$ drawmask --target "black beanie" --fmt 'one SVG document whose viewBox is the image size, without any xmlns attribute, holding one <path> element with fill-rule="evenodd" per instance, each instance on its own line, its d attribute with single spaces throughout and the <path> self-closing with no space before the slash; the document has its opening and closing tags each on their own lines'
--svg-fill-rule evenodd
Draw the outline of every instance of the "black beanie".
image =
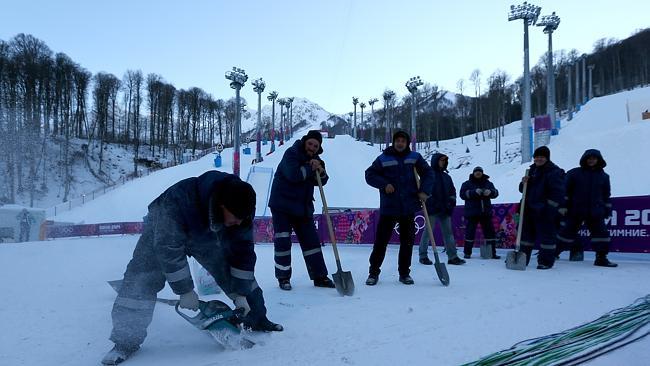
<svg viewBox="0 0 650 366">
<path fill-rule="evenodd" d="M 546 157 L 547 160 L 550 160 L 550 152 L 549 148 L 545 146 L 541 146 L 534 151 L 533 157 L 541 156 Z"/>
<path fill-rule="evenodd" d="M 405 139 L 407 140 L 407 144 L 410 144 L 411 140 L 410 135 L 404 131 L 400 130 L 400 131 L 395 132 L 392 139 L 393 145 L 395 141 L 398 137 L 406 138 Z"/>
<path fill-rule="evenodd" d="M 478 166 L 477 166 L 473 169 L 472 173 L 477 172 L 475 171 L 479 171 L 483 173 L 484 173 L 484 171 L 482 167 Z"/>
<path fill-rule="evenodd" d="M 309 139 L 314 139 L 318 141 L 320 146 L 318 152 L 315 154 L 319 155 L 323 153 L 322 144 L 322 135 L 320 131 L 318 130 L 309 130 L 308 133 L 301 138 L 303 149 L 305 145 L 305 142 Z"/>
<path fill-rule="evenodd" d="M 251 219 L 255 216 L 256 202 L 256 193 L 250 184 L 239 179 L 230 179 L 220 188 L 220 192 L 214 192 L 218 194 L 218 198 L 212 201 L 213 211 L 218 212 L 215 206 L 222 205 L 235 216 L 240 219 Z"/>
</svg>

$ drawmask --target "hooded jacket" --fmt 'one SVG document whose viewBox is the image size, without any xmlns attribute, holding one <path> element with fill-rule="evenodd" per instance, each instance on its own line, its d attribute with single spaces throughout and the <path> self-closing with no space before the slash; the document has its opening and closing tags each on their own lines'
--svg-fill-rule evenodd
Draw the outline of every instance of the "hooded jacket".
<svg viewBox="0 0 650 366">
<path fill-rule="evenodd" d="M 470 174 L 469 179 L 462 184 L 460 191 L 460 197 L 465 200 L 464 213 L 464 217 L 469 217 L 485 215 L 490 215 L 492 210 L 491 199 L 498 197 L 498 192 L 493 183 L 489 181 L 489 175 L 483 174 L 480 179 L 475 178 L 473 174 Z M 478 189 L 483 190 L 490 189 L 490 195 L 486 196 L 482 194 L 480 195 L 475 191 Z"/>
<path fill-rule="evenodd" d="M 321 161 L 323 168 L 325 165 L 318 155 L 323 152 L 320 148 L 318 154 L 313 157 L 309 157 L 305 151 L 303 140 L 298 140 L 284 153 L 283 157 L 276 170 L 271 189 L 271 193 L 268 206 L 275 210 L 296 216 L 305 217 L 312 217 L 314 213 L 313 197 L 314 193 L 314 186 L 318 186 L 315 173 L 310 167 L 309 162 L 312 158 Z M 321 180 L 323 185 L 327 184 L 328 178 L 326 171 L 321 174 Z"/>
<path fill-rule="evenodd" d="M 402 216 L 413 214 L 422 208 L 417 192 L 423 192 L 430 195 L 432 186 L 432 172 L 431 168 L 419 153 L 411 151 L 408 147 L 401 154 L 391 145 L 379 156 L 365 172 L 366 183 L 380 191 L 380 215 Z M 421 180 L 421 186 L 418 191 L 414 171 L 415 167 Z M 395 192 L 389 194 L 384 190 L 389 183 L 395 188 Z"/>
<path fill-rule="evenodd" d="M 447 155 L 440 153 L 434 153 L 431 159 L 431 166 L 433 170 L 433 187 L 431 196 L 427 201 L 427 210 L 429 215 L 451 215 L 456 205 L 456 190 L 451 177 L 447 171 L 447 164 L 443 167 L 439 167 L 439 160 Z"/>
<path fill-rule="evenodd" d="M 530 165 L 529 177 L 525 205 L 536 214 L 556 214 L 559 207 L 564 204 L 565 182 L 565 175 L 564 171 L 552 162 L 549 159 L 545 164 L 539 167 L 534 164 Z M 523 193 L 523 183 L 519 183 L 519 191 Z"/>
<path fill-rule="evenodd" d="M 569 170 L 566 176 L 566 188 L 567 206 L 570 215 L 582 218 L 590 217 L 601 218 L 607 217 L 611 215 L 612 207 L 610 198 L 611 194 L 610 181 L 609 175 L 603 171 L 606 164 L 599 150 L 593 149 L 589 149 L 583 154 L 580 160 L 580 166 Z M 596 166 L 592 168 L 587 165 L 587 159 L 590 157 L 595 157 L 599 160 Z"/>
</svg>

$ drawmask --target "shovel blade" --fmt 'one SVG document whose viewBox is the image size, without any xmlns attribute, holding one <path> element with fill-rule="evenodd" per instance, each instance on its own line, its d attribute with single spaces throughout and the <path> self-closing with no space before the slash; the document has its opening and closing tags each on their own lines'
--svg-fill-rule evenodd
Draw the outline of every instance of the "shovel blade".
<svg viewBox="0 0 650 366">
<path fill-rule="evenodd" d="M 335 282 L 336 289 L 341 296 L 352 296 L 354 292 L 354 284 L 352 276 L 350 271 L 345 271 L 339 270 L 332 275 L 334 284 Z"/>
<path fill-rule="evenodd" d="M 435 269 L 438 277 L 443 286 L 448 286 L 450 282 L 450 280 L 448 272 L 445 264 L 441 262 L 436 261 L 434 264 Z"/>
<path fill-rule="evenodd" d="M 527 265 L 526 264 L 526 254 L 521 251 L 512 251 L 507 254 L 506 261 L 506 268 L 513 270 L 525 270 Z"/>
<path fill-rule="evenodd" d="M 482 244 L 480 247 L 480 257 L 483 259 L 491 259 L 492 257 L 492 245 L 488 244 Z"/>
</svg>

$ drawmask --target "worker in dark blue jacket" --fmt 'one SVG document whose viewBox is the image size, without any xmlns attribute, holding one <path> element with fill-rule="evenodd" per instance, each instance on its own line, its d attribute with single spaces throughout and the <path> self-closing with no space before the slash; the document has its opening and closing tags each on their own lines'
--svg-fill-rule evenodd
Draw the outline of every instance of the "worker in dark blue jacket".
<svg viewBox="0 0 650 366">
<path fill-rule="evenodd" d="M 564 214 L 565 219 L 561 222 L 558 236 L 559 244 L 557 254 L 569 247 L 570 251 L 570 261 L 583 261 L 583 249 L 580 243 L 576 238 L 580 226 L 585 223 L 591 234 L 591 244 L 597 256 L 593 265 L 607 267 L 616 267 L 617 264 L 610 262 L 607 257 L 611 240 L 604 221 L 612 215 L 611 192 L 609 175 L 604 170 L 606 163 L 599 150 L 591 149 L 585 151 L 580 160 L 580 166 L 569 171 L 566 176 L 566 206 L 560 209 L 560 213 Z"/>
<path fill-rule="evenodd" d="M 433 183 L 432 194 L 426 202 L 429 217 L 433 230 L 439 220 L 446 252 L 448 259 L 448 264 L 455 265 L 461 265 L 466 262 L 458 257 L 455 239 L 453 233 L 451 218 L 456 204 L 456 190 L 452 179 L 447 170 L 448 164 L 448 156 L 441 153 L 434 153 L 431 159 L 431 166 L 433 170 Z M 427 265 L 433 264 L 427 256 L 430 239 L 428 235 L 423 235 L 420 242 L 419 251 L 420 263 Z"/>
<path fill-rule="evenodd" d="M 388 147 L 372 164 L 365 172 L 366 183 L 379 190 L 380 198 L 380 216 L 377 228 L 375 240 L 370 258 L 369 276 L 365 284 L 373 286 L 377 283 L 381 265 L 384 259 L 388 243 L 396 223 L 399 223 L 400 246 L 398 263 L 399 281 L 405 284 L 413 284 L 414 282 L 410 275 L 410 269 L 413 243 L 415 235 L 414 222 L 415 213 L 421 209 L 421 200 L 425 200 L 431 194 L 432 182 L 432 172 L 431 168 L 419 153 L 409 150 L 410 137 L 405 131 L 399 131 L 394 134 L 392 146 Z M 421 179 L 421 185 L 418 190 L 414 170 L 415 168 Z"/>
<path fill-rule="evenodd" d="M 474 168 L 468 180 L 462 184 L 460 191 L 460 197 L 465 201 L 464 212 L 464 216 L 466 220 L 466 225 L 464 249 L 464 258 L 469 259 L 472 253 L 477 225 L 480 223 L 487 246 L 491 244 L 493 259 L 501 259 L 496 253 L 497 238 L 492 220 L 493 217 L 491 199 L 498 197 L 498 191 L 480 166 Z"/>
<path fill-rule="evenodd" d="M 274 231 L 275 263 L 275 274 L 280 287 L 284 290 L 292 290 L 290 279 L 292 274 L 291 263 L 291 234 L 292 230 L 296 233 L 307 268 L 308 273 L 315 286 L 319 287 L 334 288 L 334 284 L 327 276 L 328 272 L 326 267 L 317 232 L 313 220 L 314 208 L 313 201 L 314 187 L 318 185 L 316 178 L 317 173 L 320 177 L 323 185 L 328 182 L 328 176 L 325 170 L 325 164 L 319 156 L 323 151 L 322 146 L 322 135 L 320 131 L 312 130 L 286 150 L 274 176 L 269 202 L 272 214 Z"/>
<path fill-rule="evenodd" d="M 532 251 L 536 241 L 540 243 L 537 269 L 550 269 L 554 265 L 557 239 L 556 220 L 558 216 L 558 210 L 564 202 L 564 171 L 550 160 L 550 150 L 545 146 L 541 146 L 534 151 L 534 163 L 530 166 L 529 177 L 523 177 L 518 190 L 523 193 L 523 183 L 528 182 L 526 195 L 521 242 L 521 249 L 527 256 L 527 265 L 530 261 Z"/>
<path fill-rule="evenodd" d="M 199 300 L 195 288 L 186 256 L 193 256 L 214 278 L 223 291 L 234 303 L 237 308 L 242 308 L 246 314 L 244 324 L 254 330 L 271 331 L 281 331 L 283 327 L 268 320 L 262 291 L 255 280 L 254 271 L 256 260 L 254 249 L 252 220 L 255 212 L 255 192 L 251 186 L 234 175 L 210 170 L 199 177 L 186 178 L 170 187 L 149 205 L 142 235 L 138 241 L 112 309 L 113 330 L 110 339 L 116 344 L 102 362 L 107 365 L 114 365 L 123 361 L 139 348 L 146 336 L 146 330 L 151 322 L 157 294 L 168 283 L 174 293 L 180 296 L 179 306 L 186 309 L 198 310 Z"/>
</svg>

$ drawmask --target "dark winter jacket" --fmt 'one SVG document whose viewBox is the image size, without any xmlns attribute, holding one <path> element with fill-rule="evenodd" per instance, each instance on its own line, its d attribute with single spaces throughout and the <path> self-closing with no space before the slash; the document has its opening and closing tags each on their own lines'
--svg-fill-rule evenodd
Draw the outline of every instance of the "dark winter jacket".
<svg viewBox="0 0 650 366">
<path fill-rule="evenodd" d="M 246 296 L 258 287 L 253 275 L 256 259 L 254 249 L 253 228 L 251 220 L 246 220 L 240 226 L 224 227 L 222 212 L 213 213 L 219 231 L 211 231 L 209 221 L 209 202 L 211 194 L 219 191 L 227 180 L 240 178 L 233 175 L 217 171 L 209 171 L 198 177 L 187 178 L 170 187 L 149 205 L 149 213 L 145 219 L 145 225 L 155 225 L 153 243 L 154 251 L 172 290 L 177 294 L 184 294 L 194 289 L 186 256 L 195 256 L 200 263 L 205 259 L 217 264 L 209 266 L 219 272 L 215 279 L 228 295 L 235 293 Z"/>
<path fill-rule="evenodd" d="M 285 152 L 281 161 L 278 166 L 273 180 L 269 202 L 268 206 L 275 210 L 296 216 L 305 217 L 312 217 L 314 212 L 313 198 L 314 192 L 314 186 L 318 186 L 315 174 L 309 164 L 310 159 L 315 159 L 321 161 L 323 168 L 325 165 L 318 155 L 312 158 L 308 156 L 306 152 L 302 141 L 298 140 Z M 321 175 L 322 184 L 325 185 L 329 179 L 325 170 Z"/>
<path fill-rule="evenodd" d="M 592 149 L 586 151 L 580 159 L 580 166 L 569 171 L 566 176 L 566 188 L 567 206 L 570 215 L 582 218 L 592 217 L 599 218 L 610 217 L 612 208 L 610 197 L 610 182 L 609 175 L 602 169 L 607 165 L 599 150 Z M 598 164 L 593 168 L 587 166 L 586 160 L 591 156 L 598 158 Z"/>
<path fill-rule="evenodd" d="M 489 176 L 484 174 L 480 179 L 476 179 L 473 174 L 470 174 L 469 179 L 462 184 L 460 191 L 460 197 L 465 200 L 464 213 L 464 217 L 471 217 L 485 215 L 492 215 L 492 210 L 491 199 L 498 197 L 498 192 L 493 183 L 489 181 Z M 490 190 L 489 196 L 477 193 L 477 189 L 482 190 L 480 191 Z"/>
<path fill-rule="evenodd" d="M 439 153 L 434 153 L 431 159 L 431 166 L 433 170 L 433 187 L 431 196 L 427 201 L 427 210 L 429 215 L 451 215 L 456 205 L 456 190 L 452 179 L 447 171 L 447 166 L 441 168 L 439 165 L 439 160 L 446 155 Z"/>
<path fill-rule="evenodd" d="M 412 151 L 408 148 L 400 154 L 391 145 L 379 156 L 365 172 L 366 182 L 371 186 L 378 189 L 380 193 L 380 214 L 395 216 L 411 215 L 421 209 L 421 204 L 417 194 L 419 191 L 431 195 L 432 181 L 432 172 L 431 168 L 420 154 Z M 421 187 L 418 191 L 414 172 L 414 167 L 421 179 Z M 390 183 L 396 190 L 390 194 L 386 193 L 385 188 Z"/>
<path fill-rule="evenodd" d="M 529 177 L 526 198 L 526 209 L 531 209 L 534 214 L 540 214 L 555 215 L 558 209 L 564 202 L 565 172 L 550 160 L 542 166 L 538 167 L 534 164 L 530 165 Z M 519 183 L 519 191 L 523 193 L 523 183 Z"/>
</svg>

